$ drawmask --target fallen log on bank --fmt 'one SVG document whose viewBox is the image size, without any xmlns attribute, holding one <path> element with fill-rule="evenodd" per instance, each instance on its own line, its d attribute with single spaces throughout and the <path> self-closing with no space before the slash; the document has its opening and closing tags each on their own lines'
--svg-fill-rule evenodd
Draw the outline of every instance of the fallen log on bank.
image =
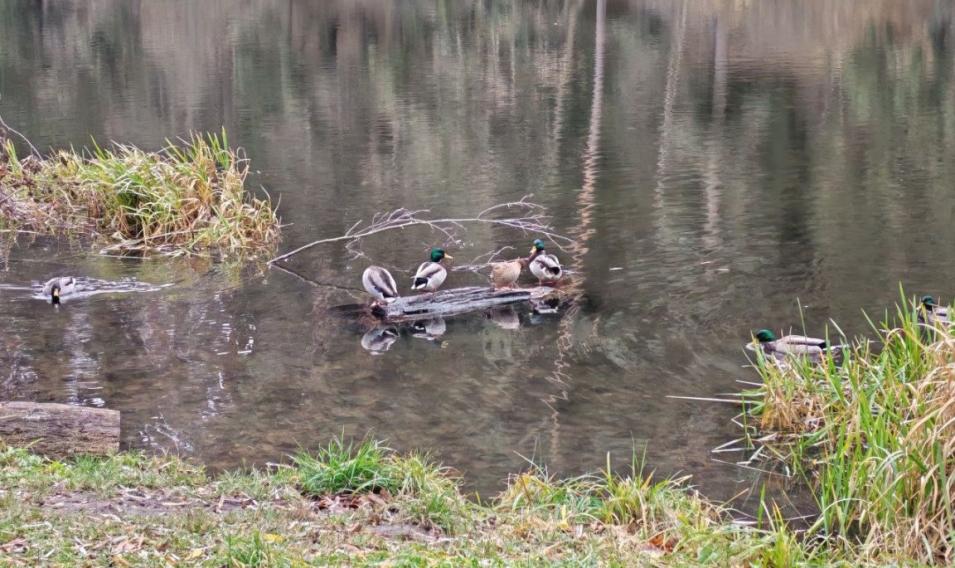
<svg viewBox="0 0 955 568">
<path fill-rule="evenodd" d="M 441 290 L 433 295 L 429 293 L 400 297 L 391 304 L 376 307 L 373 311 L 374 315 L 389 322 L 406 322 L 458 315 L 521 302 L 543 302 L 556 296 L 558 292 L 555 288 L 544 286 L 539 287 L 504 289 L 498 290 L 487 287 L 469 287 Z"/>
<path fill-rule="evenodd" d="M 13 402 L 0 402 L 0 441 L 10 446 L 29 447 L 32 452 L 56 458 L 62 458 L 78 454 L 107 455 L 119 451 L 120 429 L 120 411 L 51 403 Z"/>
</svg>

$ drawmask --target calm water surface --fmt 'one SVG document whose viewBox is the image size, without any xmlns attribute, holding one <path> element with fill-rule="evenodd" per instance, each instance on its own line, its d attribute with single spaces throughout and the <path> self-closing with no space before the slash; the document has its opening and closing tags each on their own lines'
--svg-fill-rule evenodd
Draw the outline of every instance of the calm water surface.
<svg viewBox="0 0 955 568">
<path fill-rule="evenodd" d="M 341 433 L 385 437 L 396 448 L 430 450 L 486 494 L 533 457 L 561 475 L 601 468 L 608 452 L 623 467 L 636 447 L 660 474 L 689 473 L 708 494 L 726 498 L 758 482 L 750 472 L 713 461 L 710 449 L 738 435 L 732 406 L 671 399 L 666 395 L 711 396 L 740 389 L 739 380 L 755 380 L 741 346 L 755 327 L 801 328 L 798 298 L 810 333 L 821 333 L 831 317 L 849 334 L 866 332 L 862 309 L 878 314 L 898 298 L 898 286 L 951 299 L 955 280 L 955 28 L 947 1 L 804 2 L 797 0 L 754 2 L 619 0 L 524 2 L 357 1 L 6 1 L 0 4 L 0 114 L 45 149 L 87 144 L 91 137 L 159 148 L 165 139 L 223 127 L 252 160 L 253 182 L 281 201 L 285 249 L 342 232 L 356 221 L 396 207 L 431 209 L 436 215 L 463 216 L 529 194 L 550 209 L 556 229 L 579 240 L 579 247 L 562 255 L 584 292 L 575 310 L 558 316 L 505 318 L 480 315 L 451 320 L 440 342 L 402 335 L 386 353 L 375 356 L 362 348 L 359 328 L 328 313 L 329 307 L 357 302 L 361 272 L 370 260 L 395 268 L 401 285 L 441 235 L 411 230 L 367 240 L 357 261 L 335 244 L 296 256 L 289 266 L 326 286 L 315 287 L 283 272 L 227 269 L 198 261 L 107 258 L 66 242 L 21 240 L 3 260 L 0 286 L 21 286 L 58 274 L 173 285 L 153 293 L 96 295 L 54 310 L 16 289 L 0 288 L 0 397 L 111 407 L 123 411 L 123 442 L 130 447 L 177 451 L 218 467 L 274 461 L 300 446 L 312 448 Z M 531 236 L 474 226 L 448 251 L 463 260 L 509 244 L 524 252 Z M 480 284 L 478 275 L 454 273 L 448 285 Z"/>
</svg>

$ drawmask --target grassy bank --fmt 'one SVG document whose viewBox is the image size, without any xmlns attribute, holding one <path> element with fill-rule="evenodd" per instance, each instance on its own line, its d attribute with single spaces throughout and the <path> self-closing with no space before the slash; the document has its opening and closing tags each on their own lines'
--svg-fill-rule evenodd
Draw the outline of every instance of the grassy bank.
<svg viewBox="0 0 955 568">
<path fill-rule="evenodd" d="M 761 359 L 758 364 L 765 385 L 749 394 L 757 403 L 748 410 L 755 445 L 763 445 L 769 460 L 783 463 L 805 479 L 814 492 L 820 514 L 808 535 L 823 539 L 829 548 L 878 563 L 896 554 L 913 561 L 951 565 L 955 560 L 955 337 L 948 327 L 932 327 L 919 323 L 917 307 L 905 307 L 873 328 L 878 341 L 858 341 L 845 352 L 839 365 L 830 357 L 817 365 L 804 360 L 783 368 Z"/>
<path fill-rule="evenodd" d="M 499 497 L 485 503 L 466 498 L 451 473 L 420 455 L 399 455 L 371 441 L 353 446 L 335 443 L 313 455 L 299 454 L 290 465 L 263 472 L 229 473 L 210 478 L 201 468 L 176 459 L 125 454 L 103 459 L 83 458 L 68 462 L 50 461 L 10 447 L 0 451 L 0 562 L 9 564 L 270 566 L 321 565 L 593 565 L 616 566 L 665 565 L 744 565 L 781 566 L 838 561 L 828 550 L 810 548 L 785 529 L 758 529 L 732 524 L 726 512 L 694 493 L 679 480 L 654 481 L 644 477 L 602 474 L 558 481 L 537 470 L 514 476 Z"/>
<path fill-rule="evenodd" d="M 45 158 L 35 156 L 19 157 L 11 140 L 0 139 L 0 228 L 73 236 L 93 237 L 113 253 L 209 254 L 248 257 L 270 250 L 279 238 L 279 222 L 271 202 L 251 196 L 246 190 L 247 161 L 231 148 L 224 132 L 220 135 L 194 135 L 180 145 L 170 144 L 160 152 L 147 152 L 133 146 L 116 144 L 108 148 L 95 147 L 90 151 L 61 150 Z"/>
<path fill-rule="evenodd" d="M 268 470 L 207 475 L 202 468 L 174 458 L 127 454 L 101 459 L 81 458 L 66 462 L 46 460 L 19 449 L 0 447 L 0 564 L 275 566 L 320 565 L 558 565 L 645 566 L 951 565 L 955 524 L 955 338 L 949 330 L 919 325 L 915 310 L 903 309 L 875 329 L 879 342 L 859 341 L 845 351 L 840 362 L 826 358 L 819 365 L 797 360 L 784 368 L 759 359 L 764 385 L 749 393 L 746 415 L 751 440 L 770 467 L 774 461 L 803 477 L 817 499 L 819 515 L 796 531 L 767 503 L 755 525 L 739 525 L 727 510 L 697 494 L 685 479 L 653 479 L 634 465 L 629 476 L 610 472 L 610 464 L 598 474 L 558 480 L 537 469 L 512 476 L 499 496 L 483 501 L 466 496 L 453 472 L 419 454 L 400 455 L 373 441 L 350 444 L 337 442 Z"/>
</svg>

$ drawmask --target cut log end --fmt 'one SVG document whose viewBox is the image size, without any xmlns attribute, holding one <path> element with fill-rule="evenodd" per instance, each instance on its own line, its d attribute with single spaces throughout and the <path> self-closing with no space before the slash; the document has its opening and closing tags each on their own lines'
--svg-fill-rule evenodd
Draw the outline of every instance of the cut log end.
<svg viewBox="0 0 955 568">
<path fill-rule="evenodd" d="M 119 451 L 120 431 L 120 411 L 51 403 L 13 402 L 0 402 L 0 441 L 9 446 L 28 447 L 32 452 L 56 458 L 62 458 L 80 454 L 97 455 L 108 455 Z"/>
</svg>

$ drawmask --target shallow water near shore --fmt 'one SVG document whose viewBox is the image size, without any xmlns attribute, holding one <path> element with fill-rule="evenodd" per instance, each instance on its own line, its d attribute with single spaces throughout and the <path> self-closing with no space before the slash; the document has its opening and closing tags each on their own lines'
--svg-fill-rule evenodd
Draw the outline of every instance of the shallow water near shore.
<svg viewBox="0 0 955 568">
<path fill-rule="evenodd" d="M 105 406 L 122 411 L 125 446 L 179 452 L 218 468 L 278 461 L 299 447 L 312 448 L 340 434 L 381 437 L 397 448 L 429 450 L 485 494 L 532 459 L 565 476 L 604 466 L 608 451 L 622 468 L 635 452 L 660 474 L 690 473 L 706 495 L 724 499 L 764 482 L 751 471 L 714 461 L 710 450 L 738 436 L 733 405 L 673 399 L 667 396 L 717 397 L 758 379 L 742 346 L 761 327 L 821 335 L 831 317 L 851 336 L 868 330 L 862 309 L 877 317 L 898 300 L 898 286 L 950 302 L 955 291 L 955 68 L 952 6 L 945 2 L 886 0 L 853 9 L 839 2 L 778 1 L 753 5 L 705 1 L 469 2 L 136 2 L 105 0 L 93 2 L 9 2 L 0 7 L 0 115 L 43 149 L 115 140 L 154 150 L 170 139 L 224 127 L 251 159 L 250 183 L 280 200 L 284 250 L 346 231 L 355 222 L 401 206 L 459 218 L 529 194 L 553 213 L 554 227 L 581 243 L 576 252 L 557 252 L 584 293 L 573 310 L 553 315 L 514 313 L 451 318 L 433 342 L 403 330 L 377 355 L 362 346 L 364 330 L 328 310 L 362 301 L 360 273 L 371 260 L 391 268 L 402 290 L 439 236 L 420 229 L 386 233 L 365 241 L 361 260 L 336 245 L 316 247 L 295 257 L 288 266 L 321 284 L 316 287 L 285 272 L 215 266 L 200 260 L 118 259 L 52 240 L 22 238 L 0 265 L 0 285 L 16 288 L 63 274 L 116 282 L 126 279 L 163 288 L 146 293 L 94 295 L 53 308 L 24 290 L 0 288 L 0 397 Z M 507 245 L 525 252 L 534 236 L 475 225 L 449 251 L 462 262 Z M 454 271 L 445 286 L 481 285 L 480 276 Z"/>
</svg>

